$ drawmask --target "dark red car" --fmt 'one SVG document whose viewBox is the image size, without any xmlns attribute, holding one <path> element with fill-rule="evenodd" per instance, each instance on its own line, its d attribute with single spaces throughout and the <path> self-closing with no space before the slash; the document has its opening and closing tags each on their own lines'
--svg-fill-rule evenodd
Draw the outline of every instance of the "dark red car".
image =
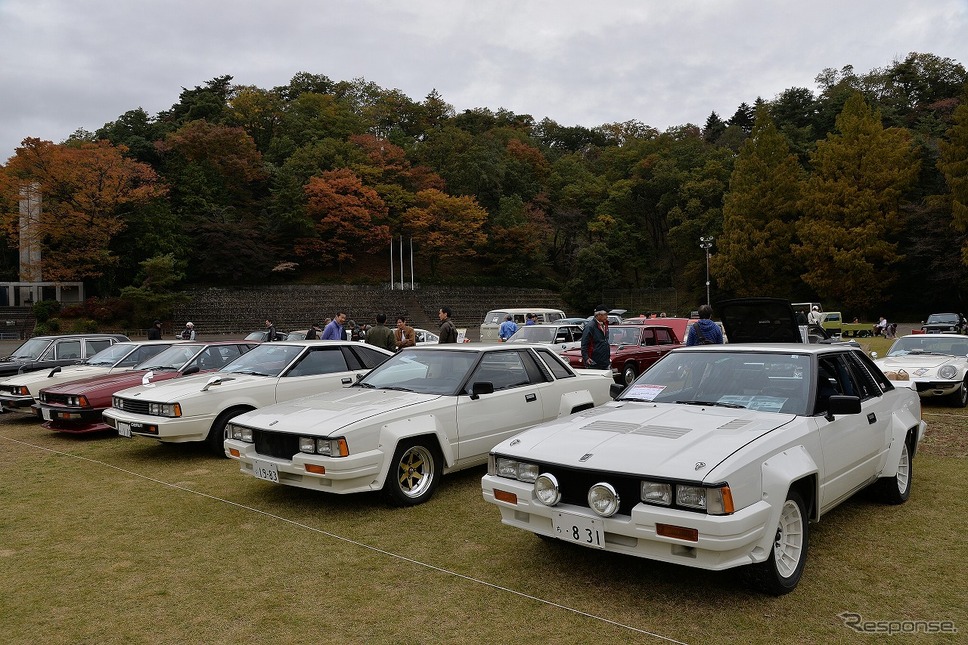
<svg viewBox="0 0 968 645">
<path fill-rule="evenodd" d="M 612 374 L 616 381 L 627 385 L 631 383 L 637 376 L 671 350 L 681 346 L 681 342 L 676 333 L 671 327 L 662 325 L 624 324 L 609 326 L 609 338 Z M 571 366 L 577 368 L 583 368 L 580 347 L 562 353 Z"/>
<path fill-rule="evenodd" d="M 136 386 L 218 369 L 259 344 L 245 341 L 227 341 L 223 342 L 211 342 L 183 343 L 175 345 L 151 358 L 131 370 L 88 378 L 40 390 L 39 405 L 45 428 L 70 433 L 87 433 L 110 429 L 102 420 L 102 412 L 111 406 L 113 394 L 121 390 Z"/>
</svg>

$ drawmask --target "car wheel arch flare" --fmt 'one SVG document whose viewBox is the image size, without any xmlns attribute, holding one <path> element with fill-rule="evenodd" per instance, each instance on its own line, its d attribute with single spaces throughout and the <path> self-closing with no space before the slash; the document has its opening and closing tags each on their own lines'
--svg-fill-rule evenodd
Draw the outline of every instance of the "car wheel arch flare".
<svg viewBox="0 0 968 645">
<path fill-rule="evenodd" d="M 382 425 L 379 436 L 379 445 L 381 452 L 385 455 L 384 464 L 377 486 L 382 487 L 390 470 L 393 466 L 392 459 L 398 445 L 403 441 L 419 437 L 432 437 L 436 443 L 442 457 L 444 469 L 452 467 L 456 460 L 452 443 L 441 425 L 440 420 L 434 415 L 427 415 L 402 419 Z"/>
<path fill-rule="evenodd" d="M 819 500 L 818 480 L 819 468 L 810 455 L 802 446 L 795 446 L 774 455 L 761 464 L 763 497 L 771 504 L 772 512 L 767 526 L 776 526 L 784 503 L 791 488 L 797 488 L 807 506 L 808 521 L 815 521 L 819 519 Z M 774 539 L 774 532 L 766 531 L 756 551 L 765 559 L 769 555 Z"/>
</svg>

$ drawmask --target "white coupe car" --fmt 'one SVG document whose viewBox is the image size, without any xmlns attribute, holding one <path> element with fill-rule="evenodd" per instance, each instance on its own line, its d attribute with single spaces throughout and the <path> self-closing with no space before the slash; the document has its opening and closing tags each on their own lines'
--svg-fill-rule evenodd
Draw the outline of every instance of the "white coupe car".
<svg viewBox="0 0 968 645">
<path fill-rule="evenodd" d="M 896 339 L 884 358 L 875 358 L 875 362 L 897 386 L 914 389 L 923 398 L 938 398 L 955 407 L 965 407 L 968 403 L 968 336 L 949 334 L 912 334 Z"/>
<path fill-rule="evenodd" d="M 132 341 L 116 343 L 97 353 L 78 365 L 62 366 L 14 375 L 0 381 L 0 404 L 4 410 L 37 415 L 37 409 L 33 406 L 39 398 L 39 393 L 41 389 L 131 368 L 154 356 L 180 341 L 168 340 L 156 341 Z"/>
<path fill-rule="evenodd" d="M 235 416 L 268 405 L 348 386 L 394 354 L 381 348 L 348 341 L 283 341 L 258 345 L 216 372 L 134 387 L 117 392 L 112 399 L 112 407 L 103 413 L 104 420 L 124 437 L 143 436 L 165 442 L 207 441 L 215 454 L 224 454 L 225 424 Z"/>
<path fill-rule="evenodd" d="M 611 373 L 601 370 L 573 370 L 549 347 L 466 344 L 408 347 L 372 371 L 353 387 L 268 407 L 238 416 L 229 423 L 232 438 L 224 442 L 229 455 L 241 461 L 241 473 L 277 483 L 333 493 L 348 493 L 382 490 L 391 503 L 408 507 L 430 499 L 443 473 L 485 463 L 490 449 L 500 441 L 530 426 L 592 408 L 610 400 Z"/>
<path fill-rule="evenodd" d="M 488 473 L 482 480 L 483 498 L 498 507 L 503 523 L 526 531 L 596 549 L 711 570 L 745 567 L 753 586 L 776 596 L 793 590 L 800 580 L 807 557 L 809 525 L 860 490 L 874 484 L 884 501 L 895 505 L 906 501 L 911 491 L 913 458 L 927 425 L 921 419 L 920 400 L 911 389 L 896 388 L 860 349 L 844 344 L 780 344 L 712 345 L 675 349 L 646 371 L 614 401 L 601 407 L 533 428 L 497 445 L 490 455 Z"/>
</svg>

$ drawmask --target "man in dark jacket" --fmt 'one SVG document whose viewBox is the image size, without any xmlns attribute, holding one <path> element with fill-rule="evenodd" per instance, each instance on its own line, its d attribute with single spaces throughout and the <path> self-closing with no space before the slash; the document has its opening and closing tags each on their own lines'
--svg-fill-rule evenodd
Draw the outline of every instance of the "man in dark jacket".
<svg viewBox="0 0 968 645">
<path fill-rule="evenodd" d="M 385 325 L 386 321 L 386 315 L 382 313 L 376 315 L 376 324 L 367 330 L 365 338 L 365 343 L 386 349 L 392 352 L 396 350 L 396 343 L 393 332 Z"/>
<path fill-rule="evenodd" d="M 603 304 L 596 308 L 593 320 L 588 322 L 584 325 L 581 342 L 582 364 L 589 368 L 607 370 L 611 368 L 610 361 L 610 349 L 608 341 L 608 313 Z"/>
<path fill-rule="evenodd" d="M 147 340 L 162 340 L 161 326 L 162 324 L 160 320 L 155 320 L 152 326 L 147 333 Z"/>
<path fill-rule="evenodd" d="M 711 319 L 713 311 L 710 305 L 701 305 L 698 310 L 699 318 L 691 327 L 687 335 L 686 346 L 692 346 L 704 344 L 723 344 L 724 341 L 722 333 L 718 325 Z"/>
<path fill-rule="evenodd" d="M 455 326 L 451 320 L 452 311 L 449 307 L 445 306 L 440 308 L 438 315 L 440 320 L 439 339 L 439 344 L 450 343 L 457 343 L 457 331 Z"/>
</svg>

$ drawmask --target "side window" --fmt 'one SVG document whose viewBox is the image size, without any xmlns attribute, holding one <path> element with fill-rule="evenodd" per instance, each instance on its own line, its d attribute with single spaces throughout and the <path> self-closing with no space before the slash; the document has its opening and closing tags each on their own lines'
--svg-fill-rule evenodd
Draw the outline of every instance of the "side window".
<svg viewBox="0 0 968 645">
<path fill-rule="evenodd" d="M 886 376 L 882 370 L 878 368 L 876 364 L 864 354 L 860 352 L 851 352 L 849 355 L 851 360 L 859 364 L 861 368 L 865 370 L 868 376 L 873 379 L 882 392 L 886 392 L 894 389 L 894 385 Z"/>
<path fill-rule="evenodd" d="M 853 354 L 844 354 L 843 359 L 849 368 L 857 387 L 857 395 L 864 400 L 882 395 L 882 388 L 862 364 L 854 358 Z"/>
<path fill-rule="evenodd" d="M 653 346 L 657 344 L 656 339 L 655 330 L 651 329 L 644 329 L 642 335 L 642 345 Z"/>
<path fill-rule="evenodd" d="M 130 354 L 118 363 L 117 367 L 132 367 L 154 356 L 168 348 L 166 345 L 150 345 L 143 346 Z"/>
<path fill-rule="evenodd" d="M 654 329 L 656 336 L 658 345 L 665 345 L 674 344 L 671 336 L 668 329 Z"/>
<path fill-rule="evenodd" d="M 364 368 L 371 369 L 381 364 L 387 360 L 389 356 L 364 345 L 351 348 L 351 351 L 361 363 Z"/>
<path fill-rule="evenodd" d="M 348 366 L 339 346 L 334 347 L 314 348 L 309 352 L 292 368 L 284 376 L 291 377 L 335 373 L 348 371 Z"/>
<path fill-rule="evenodd" d="M 521 353 L 517 351 L 486 352 L 470 380 L 471 383 L 484 381 L 492 383 L 495 391 L 526 385 L 530 383 L 530 378 L 528 370 L 522 359 Z"/>
<path fill-rule="evenodd" d="M 536 347 L 536 351 L 555 378 L 559 379 L 575 377 L 576 375 L 564 364 L 557 354 L 546 349 Z"/>
<path fill-rule="evenodd" d="M 76 339 L 74 340 L 64 340 L 56 343 L 56 359 L 61 359 L 65 360 L 70 359 L 81 359 L 81 339 Z"/>
<path fill-rule="evenodd" d="M 85 339 L 85 358 L 93 355 L 109 347 L 112 343 L 111 339 Z"/>
</svg>

